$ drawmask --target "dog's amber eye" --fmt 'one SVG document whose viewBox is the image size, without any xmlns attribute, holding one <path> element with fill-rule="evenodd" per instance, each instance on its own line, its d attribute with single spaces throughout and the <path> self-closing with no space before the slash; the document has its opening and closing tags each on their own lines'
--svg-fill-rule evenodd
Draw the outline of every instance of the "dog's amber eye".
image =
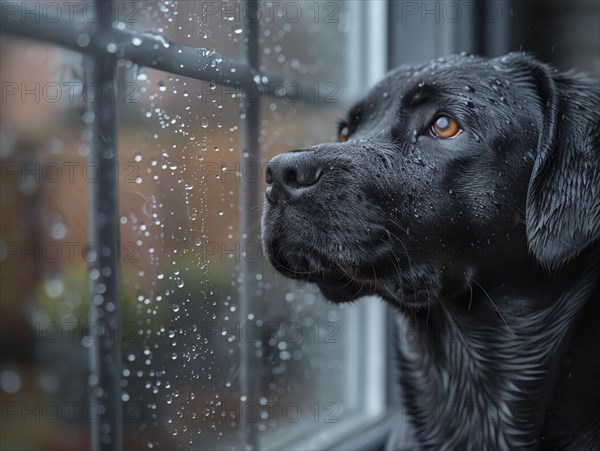
<svg viewBox="0 0 600 451">
<path fill-rule="evenodd" d="M 454 119 L 449 116 L 445 115 L 441 115 L 436 118 L 430 128 L 431 134 L 436 137 L 442 139 L 448 139 L 452 138 L 456 136 L 462 131 L 457 123 Z"/>
<path fill-rule="evenodd" d="M 341 142 L 345 142 L 349 139 L 350 131 L 349 127 L 347 125 L 343 125 L 345 126 L 341 127 L 338 135 L 338 141 Z"/>
</svg>

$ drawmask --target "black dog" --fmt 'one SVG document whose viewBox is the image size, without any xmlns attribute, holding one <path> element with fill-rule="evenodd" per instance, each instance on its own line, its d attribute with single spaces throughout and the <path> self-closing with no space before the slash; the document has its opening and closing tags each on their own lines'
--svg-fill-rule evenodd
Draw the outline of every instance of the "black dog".
<svg viewBox="0 0 600 451">
<path fill-rule="evenodd" d="M 402 422 L 387 446 L 394 449 L 600 449 L 600 91 L 598 83 L 573 74 L 562 74 L 522 53 L 494 59 L 457 56 L 416 67 L 395 69 L 350 111 L 339 127 L 339 141 L 279 155 L 269 163 L 262 239 L 272 264 L 284 275 L 316 283 L 329 300 L 340 302 L 375 293 L 400 310 L 399 364 L 405 411 L 410 415 L 412 442 L 408 440 Z"/>
</svg>

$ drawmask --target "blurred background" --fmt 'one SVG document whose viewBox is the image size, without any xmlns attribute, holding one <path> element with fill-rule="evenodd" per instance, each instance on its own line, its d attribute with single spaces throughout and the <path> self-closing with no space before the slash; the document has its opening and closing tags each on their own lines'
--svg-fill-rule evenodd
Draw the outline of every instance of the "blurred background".
<svg viewBox="0 0 600 451">
<path fill-rule="evenodd" d="M 240 206 L 239 191 L 243 177 L 259 177 L 263 189 L 262 171 L 250 174 L 240 162 L 240 90 L 140 67 L 120 58 L 117 85 L 119 158 L 117 175 L 120 230 L 122 388 L 124 449 L 245 449 L 241 423 L 249 423 L 256 437 L 252 447 L 322 449 L 339 445 L 352 432 L 375 437 L 359 447 L 376 448 L 383 443 L 386 429 L 378 426 L 397 406 L 394 395 L 390 323 L 379 301 L 339 307 L 326 303 L 314 287 L 282 279 L 263 261 L 259 245 L 248 250 L 240 247 L 240 211 L 261 206 Z M 82 55 L 41 42 L 1 33 L 0 218 L 0 448 L 6 449 L 79 450 L 89 448 L 89 429 L 88 310 L 88 184 L 96 175 L 88 164 L 90 132 L 86 127 Z M 562 70 L 575 69 L 600 77 L 600 4 L 596 1 L 349 1 L 260 2 L 260 70 L 283 72 L 313 87 L 310 103 L 264 95 L 260 102 L 260 167 L 278 153 L 335 139 L 336 121 L 388 68 L 465 51 L 492 57 L 517 49 L 533 53 Z M 226 58 L 240 57 L 240 17 L 222 11 L 235 11 L 236 2 L 163 0 L 117 2 L 118 23 L 194 47 L 206 47 Z M 258 381 L 253 412 L 241 410 L 240 342 L 251 343 L 253 378 Z M 257 262 L 255 303 L 245 318 L 240 318 L 240 264 L 244 258 Z M 51 17 L 50 2 L 70 11 L 62 2 L 27 1 L 31 11 L 43 20 Z M 3 0 L 0 27 L 12 9 Z M 217 6 L 219 13 L 206 17 L 207 5 Z M 241 319 L 253 327 L 240 329 Z"/>
</svg>

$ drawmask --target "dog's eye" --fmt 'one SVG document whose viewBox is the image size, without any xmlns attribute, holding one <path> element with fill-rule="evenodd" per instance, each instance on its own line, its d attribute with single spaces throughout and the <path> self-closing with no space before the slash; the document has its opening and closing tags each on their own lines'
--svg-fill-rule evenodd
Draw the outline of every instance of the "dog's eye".
<svg viewBox="0 0 600 451">
<path fill-rule="evenodd" d="M 430 128 L 430 132 L 432 136 L 442 139 L 449 139 L 453 138 L 462 132 L 458 124 L 454 119 L 449 116 L 445 115 L 441 115 L 436 118 L 432 124 Z"/>
<path fill-rule="evenodd" d="M 340 129 L 338 135 L 338 141 L 341 142 L 346 142 L 349 138 L 350 133 L 350 129 L 348 125 L 343 125 Z"/>
</svg>

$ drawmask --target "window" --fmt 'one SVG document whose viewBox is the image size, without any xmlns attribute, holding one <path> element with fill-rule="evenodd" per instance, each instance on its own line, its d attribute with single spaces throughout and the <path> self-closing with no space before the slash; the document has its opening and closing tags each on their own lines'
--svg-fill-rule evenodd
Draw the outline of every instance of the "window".
<svg viewBox="0 0 600 451">
<path fill-rule="evenodd" d="M 2 377 L 3 447 L 81 449 L 91 442 L 94 449 L 136 449 L 327 448 L 351 437 L 354 444 L 382 443 L 385 433 L 387 375 L 384 307 L 377 300 L 340 308 L 326 303 L 315 288 L 281 279 L 263 260 L 259 237 L 264 165 L 275 154 L 333 139 L 335 122 L 347 106 L 385 71 L 385 2 L 162 1 L 2 2 L 2 206 L 2 330 L 3 350 Z M 357 54 L 366 57 L 368 64 L 356 66 Z"/>
</svg>

